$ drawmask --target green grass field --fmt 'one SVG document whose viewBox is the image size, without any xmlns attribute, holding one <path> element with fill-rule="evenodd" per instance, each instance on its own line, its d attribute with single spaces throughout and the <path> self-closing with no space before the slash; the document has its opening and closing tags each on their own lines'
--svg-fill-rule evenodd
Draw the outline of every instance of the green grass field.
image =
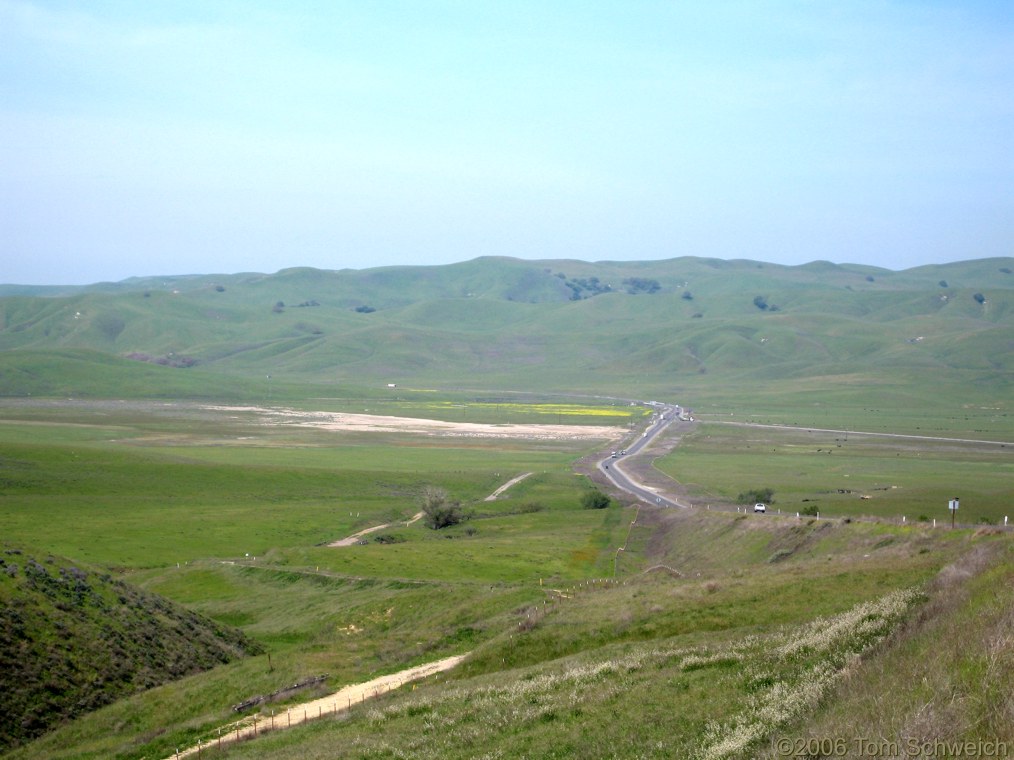
<svg viewBox="0 0 1014 760">
<path fill-rule="evenodd" d="M 115 702 L 5 756 L 13 759 L 168 757 L 175 748 L 214 738 L 218 727 L 233 719 L 231 704 L 325 672 L 325 684 L 264 707 L 264 715 L 315 693 L 451 654 L 473 651 L 467 663 L 428 684 L 356 709 L 343 722 L 324 721 L 231 748 L 221 757 L 375 757 L 387 755 L 466 757 L 501 752 L 515 755 L 610 757 L 621 751 L 651 757 L 737 756 L 704 751 L 747 735 L 746 750 L 811 710 L 809 679 L 877 642 L 843 633 L 842 644 L 785 662 L 769 654 L 806 634 L 816 617 L 846 620 L 857 605 L 876 604 L 900 589 L 923 589 L 941 568 L 979 544 L 988 548 L 1005 539 L 968 531 L 934 531 L 926 525 L 803 520 L 712 512 L 579 508 L 586 481 L 571 472 L 572 462 L 594 448 L 594 442 L 437 438 L 266 425 L 254 414 L 177 405 L 86 402 L 7 405 L 0 429 L 0 528 L 6 538 L 114 570 L 122 577 L 224 624 L 238 626 L 267 652 Z M 776 488 L 776 505 L 800 504 L 827 481 L 823 462 L 842 462 L 849 481 L 876 484 L 889 472 L 903 486 L 926 476 L 958 478 L 968 499 L 1005 489 L 1005 449 L 981 467 L 976 449 L 907 443 L 906 468 L 885 460 L 885 444 L 855 437 L 826 455 L 808 432 L 706 425 L 657 465 L 683 480 L 683 469 L 730 492 L 765 484 Z M 503 423 L 506 418 L 625 426 L 642 418 L 642 411 L 608 403 L 600 407 L 529 401 L 466 403 L 460 398 L 390 402 L 386 407 Z M 438 485 L 463 502 L 473 519 L 439 532 L 405 522 L 423 485 Z M 800 695 L 798 706 L 755 725 L 750 706 L 776 697 L 778 683 Z M 330 549 L 322 544 L 362 528 L 395 521 L 361 545 Z M 892 630 L 920 604 L 918 593 L 899 611 L 884 614 L 884 631 Z M 494 503 L 482 499 L 516 474 L 533 472 Z M 818 681 L 822 695 L 837 687 L 835 677 Z M 894 501 L 894 517 L 910 502 Z"/>
<path fill-rule="evenodd" d="M 586 451 L 590 441 L 531 441 L 327 432 L 284 425 L 266 426 L 241 412 L 113 403 L 78 407 L 66 404 L 10 407 L 0 428 L 0 529 L 5 537 L 108 569 L 225 624 L 240 626 L 271 652 L 270 669 L 262 657 L 225 666 L 203 677 L 199 700 L 185 683 L 110 706 L 105 712 L 138 711 L 126 733 L 120 717 L 112 736 L 100 711 L 98 735 L 70 740 L 77 757 L 162 752 L 197 728 L 221 721 L 229 704 L 317 672 L 331 673 L 331 683 L 353 680 L 473 646 L 498 632 L 510 610 L 542 599 L 542 585 L 602 575 L 623 532 L 620 506 L 597 512 L 579 508 L 586 482 L 569 470 L 572 460 Z M 398 541 L 332 549 L 321 545 L 363 528 L 412 516 L 420 490 L 428 484 L 444 488 L 474 515 L 467 523 L 435 534 L 420 523 L 385 530 Z M 481 403 L 465 410 L 473 419 L 502 424 L 512 417 L 558 424 L 560 419 L 627 424 L 642 411 L 555 404 L 551 411 L 529 402 Z M 515 475 L 531 472 L 529 477 L 494 503 L 483 499 Z M 171 723 L 173 739 L 152 739 Z M 446 411 L 450 404 L 437 399 L 426 408 Z M 125 749 L 125 740 L 147 749 Z"/>
<path fill-rule="evenodd" d="M 43 412 L 11 410 L 0 428 L 4 484 L 0 525 L 6 537 L 27 537 L 54 551 L 90 562 L 127 568 L 166 565 L 207 557 L 239 557 L 310 547 L 346 536 L 357 529 L 413 515 L 415 500 L 424 485 L 438 485 L 468 505 L 482 499 L 515 475 L 532 471 L 539 475 L 523 489 L 550 509 L 576 504 L 581 482 L 569 472 L 569 464 L 589 443 L 535 442 L 531 444 L 462 438 L 427 439 L 419 436 L 338 434 L 283 425 L 266 425 L 230 412 L 186 409 L 177 416 L 155 404 L 141 410 L 113 405 L 76 411 L 60 406 L 49 420 L 38 418 Z M 481 406 L 471 416 L 498 421 L 497 412 Z M 603 419 L 628 421 L 630 413 L 605 415 Z"/>
<path fill-rule="evenodd" d="M 659 469 L 689 487 L 698 503 L 711 499 L 734 503 L 739 495 L 756 488 L 772 488 L 775 492 L 774 509 L 791 514 L 811 507 L 829 516 L 869 517 L 950 522 L 948 501 L 960 497 L 959 520 L 965 523 L 1003 524 L 1004 516 L 1014 517 L 1011 501 L 1011 484 L 1014 480 L 1014 446 L 987 443 L 867 436 L 858 433 L 704 424 L 675 450 L 655 464 Z"/>
</svg>

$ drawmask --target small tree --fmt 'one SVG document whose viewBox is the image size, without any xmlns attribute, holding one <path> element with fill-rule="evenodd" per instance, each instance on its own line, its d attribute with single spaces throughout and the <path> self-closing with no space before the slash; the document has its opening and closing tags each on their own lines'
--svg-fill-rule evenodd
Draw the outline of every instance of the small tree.
<svg viewBox="0 0 1014 760">
<path fill-rule="evenodd" d="M 420 507 L 423 514 L 423 522 L 427 527 L 436 530 L 455 525 L 461 522 L 465 517 L 459 501 L 451 501 L 444 489 L 428 486 L 423 490 L 420 500 Z"/>
<path fill-rule="evenodd" d="M 582 494 L 581 499 L 581 504 L 584 509 L 604 509 L 610 505 L 611 499 L 607 495 L 596 489 L 591 489 Z"/>
<path fill-rule="evenodd" d="M 774 502 L 773 496 L 774 492 L 771 488 L 754 488 L 739 494 L 737 498 L 738 502 L 742 504 L 758 503 L 763 503 L 770 504 Z"/>
</svg>

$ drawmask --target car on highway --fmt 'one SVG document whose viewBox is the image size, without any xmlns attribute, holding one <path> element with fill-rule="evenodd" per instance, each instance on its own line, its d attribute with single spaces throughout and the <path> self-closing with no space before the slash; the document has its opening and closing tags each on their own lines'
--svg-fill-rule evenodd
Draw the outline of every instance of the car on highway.
<svg viewBox="0 0 1014 760">
<path fill-rule="evenodd" d="M 754 506 L 754 513 L 766 513 L 766 505 L 762 503 L 756 503 Z"/>
</svg>

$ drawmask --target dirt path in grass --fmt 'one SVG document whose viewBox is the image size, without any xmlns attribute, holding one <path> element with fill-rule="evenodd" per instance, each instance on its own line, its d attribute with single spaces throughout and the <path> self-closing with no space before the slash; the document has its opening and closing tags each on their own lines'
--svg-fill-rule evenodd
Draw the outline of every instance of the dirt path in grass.
<svg viewBox="0 0 1014 760">
<path fill-rule="evenodd" d="M 327 544 L 328 547 L 346 547 L 355 545 L 361 541 L 363 537 L 372 533 L 394 526 L 396 523 L 393 522 L 364 529 L 353 534 L 345 538 Z M 509 488 L 533 474 L 532 472 L 524 473 L 510 480 L 484 499 L 484 501 L 493 501 Z M 423 517 L 424 512 L 418 512 L 409 520 L 404 523 L 404 526 L 408 526 L 419 520 Z"/>
<path fill-rule="evenodd" d="M 483 500 L 489 502 L 494 501 L 504 492 L 510 488 L 533 474 L 534 473 L 528 472 L 529 473 L 524 473 L 512 479 L 494 491 L 491 495 L 488 496 Z"/>
<path fill-rule="evenodd" d="M 171 760 L 198 755 L 201 750 L 255 737 L 268 731 L 285 729 L 310 720 L 346 711 L 355 705 L 390 691 L 410 682 L 453 668 L 468 655 L 464 654 L 445 658 L 357 684 L 351 684 L 328 696 L 286 708 L 283 712 L 266 716 L 260 714 L 247 717 L 222 727 L 219 735 L 213 739 L 177 752 L 164 760 Z"/>
<path fill-rule="evenodd" d="M 364 536 L 390 527 L 396 524 L 392 522 L 364 529 L 345 538 L 327 544 L 328 547 L 345 547 L 357 544 Z M 419 520 L 423 517 L 424 513 L 420 511 L 402 525 L 407 526 Z"/>
</svg>

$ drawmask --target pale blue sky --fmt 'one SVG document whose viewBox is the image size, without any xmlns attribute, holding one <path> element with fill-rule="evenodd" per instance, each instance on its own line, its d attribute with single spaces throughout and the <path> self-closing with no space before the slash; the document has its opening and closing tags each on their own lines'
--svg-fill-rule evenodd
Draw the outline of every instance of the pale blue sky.
<svg viewBox="0 0 1014 760">
<path fill-rule="evenodd" d="M 0 283 L 81 284 L 136 275 L 273 271 L 294 265 L 332 269 L 461 261 L 482 255 L 598 260 L 655 259 L 692 255 L 798 264 L 817 259 L 892 267 L 1014 254 L 1014 3 L 947 0 L 693 2 L 562 0 L 432 0 L 135 2 L 131 0 L 0 0 Z"/>
</svg>

